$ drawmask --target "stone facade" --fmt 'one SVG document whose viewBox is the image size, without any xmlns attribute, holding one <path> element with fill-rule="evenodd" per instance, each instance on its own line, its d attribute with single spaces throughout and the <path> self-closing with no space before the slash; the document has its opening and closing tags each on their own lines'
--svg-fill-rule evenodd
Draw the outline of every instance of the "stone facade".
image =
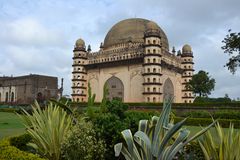
<svg viewBox="0 0 240 160">
<path fill-rule="evenodd" d="M 36 99 L 40 101 L 42 101 L 46 100 L 50 98 L 57 98 L 58 92 L 59 92 L 58 87 L 58 81 L 57 77 L 44 76 L 40 75 L 34 75 L 33 74 L 29 75 L 16 77 L 0 77 L 0 103 L 22 104 L 31 104 Z"/>
<path fill-rule="evenodd" d="M 121 99 L 125 102 L 162 102 L 164 98 L 170 97 L 174 97 L 174 102 L 179 103 L 192 103 L 194 98 L 192 92 L 192 91 L 186 89 L 185 85 L 191 78 L 193 74 L 193 56 L 191 47 L 188 45 L 184 45 L 181 52 L 180 50 L 176 56 L 175 53 L 175 48 L 171 53 L 169 50 L 169 46 L 167 37 L 163 30 L 154 22 L 144 19 L 135 18 L 121 21 L 114 25 L 107 34 L 103 43 L 101 43 L 100 48 L 98 52 L 91 52 L 91 48 L 89 45 L 86 50 L 85 41 L 81 39 L 77 40 L 73 51 L 74 53 L 73 60 L 72 97 L 73 101 L 87 102 L 87 97 L 88 83 L 90 83 L 92 90 L 92 92 L 96 94 L 96 101 L 100 102 L 103 96 L 103 89 L 106 84 L 109 91 L 109 99 L 117 98 Z"/>
</svg>

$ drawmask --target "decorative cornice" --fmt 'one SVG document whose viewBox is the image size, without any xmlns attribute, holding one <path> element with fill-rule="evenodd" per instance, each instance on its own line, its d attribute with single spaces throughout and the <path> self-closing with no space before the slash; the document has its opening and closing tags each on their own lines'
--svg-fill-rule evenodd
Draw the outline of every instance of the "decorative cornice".
<svg viewBox="0 0 240 160">
<path fill-rule="evenodd" d="M 82 59 L 87 60 L 87 57 L 79 56 L 81 57 L 74 57 L 71 59 Z"/>
<path fill-rule="evenodd" d="M 72 74 L 77 73 L 84 74 L 88 74 L 86 72 L 80 71 L 73 71 Z"/>
<path fill-rule="evenodd" d="M 79 66 L 85 67 L 84 66 L 86 65 L 82 64 L 73 64 L 72 67 Z"/>
<path fill-rule="evenodd" d="M 159 44 L 145 44 L 144 47 L 157 47 L 161 48 L 161 45 Z"/>
<path fill-rule="evenodd" d="M 144 63 L 141 65 L 145 66 L 154 65 L 161 66 L 161 64 L 159 63 Z"/>
<path fill-rule="evenodd" d="M 143 92 L 143 95 L 161 95 L 163 93 L 157 92 Z"/>
<path fill-rule="evenodd" d="M 187 76 L 182 75 L 182 78 L 192 78 L 192 76 L 186 75 Z"/>
<path fill-rule="evenodd" d="M 70 94 L 73 96 L 81 96 L 86 97 L 86 94 L 80 94 L 74 93 L 76 94 Z"/>
<path fill-rule="evenodd" d="M 180 64 L 194 64 L 194 62 L 190 61 L 184 61 Z"/>
<path fill-rule="evenodd" d="M 74 78 L 76 79 L 72 79 L 72 81 L 79 81 L 86 82 L 88 80 L 82 79 L 78 79 Z"/>
<path fill-rule="evenodd" d="M 193 69 L 182 69 L 185 71 L 196 71 Z"/>
<path fill-rule="evenodd" d="M 157 75 L 161 76 L 163 74 L 159 73 L 155 73 L 151 72 L 149 73 L 142 73 L 143 76 L 148 75 Z"/>
<path fill-rule="evenodd" d="M 146 53 L 145 52 L 144 57 L 153 56 L 162 57 L 162 55 L 158 53 Z"/>
<path fill-rule="evenodd" d="M 145 82 L 141 84 L 145 85 L 162 85 L 162 83 L 154 82 Z"/>
<path fill-rule="evenodd" d="M 70 88 L 77 88 L 82 89 L 86 89 L 86 87 L 82 86 L 73 86 Z"/>
<path fill-rule="evenodd" d="M 163 68 L 166 68 L 170 70 L 173 70 L 178 73 L 182 74 L 183 73 L 183 69 L 170 64 L 169 64 L 163 60 L 161 60 L 161 64 Z"/>
<path fill-rule="evenodd" d="M 181 98 L 188 99 L 194 99 L 196 97 L 190 96 L 184 96 Z"/>
</svg>

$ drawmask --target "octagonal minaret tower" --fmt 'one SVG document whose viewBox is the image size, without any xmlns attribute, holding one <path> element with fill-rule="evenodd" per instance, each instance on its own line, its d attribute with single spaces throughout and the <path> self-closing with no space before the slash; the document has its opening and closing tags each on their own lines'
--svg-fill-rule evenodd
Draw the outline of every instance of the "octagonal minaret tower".
<svg viewBox="0 0 240 160">
<path fill-rule="evenodd" d="M 186 87 L 187 82 L 189 82 L 192 78 L 194 70 L 193 67 L 194 64 L 193 59 L 193 55 L 192 50 L 190 45 L 187 44 L 183 46 L 182 51 L 181 57 L 182 61 L 181 65 L 183 70 L 182 77 L 182 102 L 185 103 L 192 103 L 194 99 L 194 97 L 192 91 L 187 88 Z"/>
<path fill-rule="evenodd" d="M 144 90 L 143 94 L 144 96 L 144 101 L 147 102 L 160 102 L 162 101 L 161 94 L 161 84 L 162 86 L 161 79 L 161 42 L 160 31 L 155 23 L 150 21 L 147 25 L 147 29 L 144 34 L 144 44 L 145 50 L 144 57 L 144 61 L 143 65 L 144 71 L 143 75 L 144 79 L 144 84 L 143 82 Z"/>
<path fill-rule="evenodd" d="M 73 59 L 73 69 L 72 76 L 73 74 L 72 81 L 72 100 L 78 102 L 86 102 L 87 90 L 87 74 L 86 70 L 85 65 L 87 62 L 87 54 L 86 50 L 85 43 L 82 39 L 78 39 L 75 44 L 74 51 L 73 49 L 74 54 Z"/>
</svg>

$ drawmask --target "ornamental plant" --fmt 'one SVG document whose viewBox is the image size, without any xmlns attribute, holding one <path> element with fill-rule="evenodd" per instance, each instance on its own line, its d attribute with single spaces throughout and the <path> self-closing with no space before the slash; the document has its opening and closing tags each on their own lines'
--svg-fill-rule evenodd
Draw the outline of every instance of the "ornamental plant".
<svg viewBox="0 0 240 160">
<path fill-rule="evenodd" d="M 170 160 L 174 158 L 178 152 L 182 150 L 185 145 L 197 138 L 207 131 L 211 127 L 215 124 L 215 121 L 207 127 L 191 137 L 189 137 L 190 131 L 184 128 L 182 128 L 187 118 L 175 124 L 170 119 L 171 106 L 172 98 L 164 102 L 163 109 L 159 117 L 153 116 L 151 120 L 141 120 L 139 123 L 139 127 L 137 132 L 133 135 L 131 131 L 127 129 L 121 132 L 124 142 L 116 144 L 114 147 L 115 152 L 115 156 L 119 157 L 121 153 L 124 156 L 126 160 Z"/>
<path fill-rule="evenodd" d="M 72 117 L 66 113 L 63 109 L 56 105 L 50 102 L 45 108 L 46 109 L 41 109 L 38 103 L 36 101 L 35 103 L 32 107 L 33 111 L 31 116 L 27 111 L 23 110 L 24 114 L 25 115 L 20 115 L 20 117 L 23 121 L 25 126 L 26 126 L 27 133 L 32 137 L 32 143 L 29 143 L 30 146 L 37 150 L 37 151 L 40 155 L 49 159 L 50 160 L 58 160 L 60 159 L 61 151 L 61 146 L 65 135 L 69 130 L 72 123 Z"/>
</svg>

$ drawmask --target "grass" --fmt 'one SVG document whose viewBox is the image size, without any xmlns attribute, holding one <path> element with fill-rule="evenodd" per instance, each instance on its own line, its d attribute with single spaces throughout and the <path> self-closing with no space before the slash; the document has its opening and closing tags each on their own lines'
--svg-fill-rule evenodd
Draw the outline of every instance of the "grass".
<svg viewBox="0 0 240 160">
<path fill-rule="evenodd" d="M 25 132 L 25 128 L 24 126 L 17 115 L 15 113 L 1 112 L 0 113 L 0 139 L 4 138 L 5 137 L 13 136 L 23 134 Z"/>
</svg>

